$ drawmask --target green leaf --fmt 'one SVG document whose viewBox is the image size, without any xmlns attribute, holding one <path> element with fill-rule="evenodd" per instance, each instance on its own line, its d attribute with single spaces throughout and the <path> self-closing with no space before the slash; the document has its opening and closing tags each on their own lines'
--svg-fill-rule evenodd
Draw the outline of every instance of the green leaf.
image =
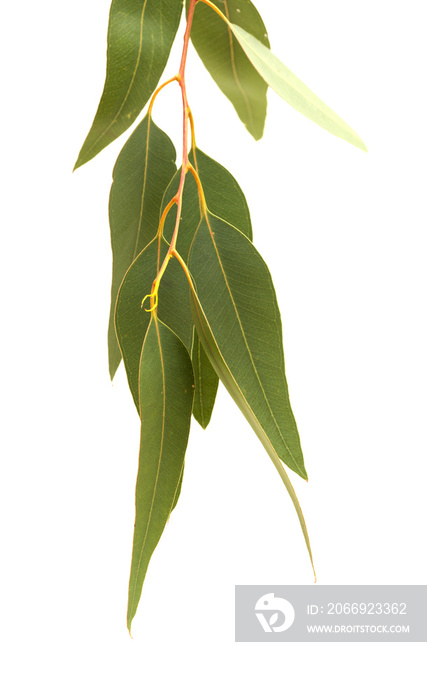
<svg viewBox="0 0 427 700">
<path fill-rule="evenodd" d="M 199 226 L 190 254 L 188 266 L 194 282 L 197 296 L 215 342 L 241 393 L 257 422 L 281 460 L 303 478 L 307 479 L 297 427 L 290 404 L 285 373 L 281 320 L 274 289 L 269 271 L 265 263 L 250 241 L 237 230 L 219 218 L 209 215 L 209 224 L 205 218 Z M 212 363 L 212 354 L 204 344 L 205 351 Z M 201 341 L 200 326 L 195 320 L 197 331 Z"/>
<path fill-rule="evenodd" d="M 262 43 L 248 31 L 234 23 L 229 23 L 230 28 L 253 65 L 262 77 L 275 92 L 298 111 L 328 131 L 365 151 L 367 148 L 357 133 L 323 102 L 298 78 Z"/>
<path fill-rule="evenodd" d="M 151 292 L 153 282 L 168 251 L 168 245 L 162 240 L 160 249 L 156 238 L 137 257 L 127 272 L 120 287 L 117 299 L 115 314 L 115 325 L 117 337 L 124 362 L 130 389 L 136 406 L 139 411 L 139 383 L 138 379 L 141 350 L 150 320 L 151 314 L 140 306 L 144 297 Z M 158 317 L 178 335 L 190 355 L 192 346 L 193 324 L 189 303 L 188 284 L 181 266 L 174 257 L 169 262 L 161 281 L 158 298 Z M 144 307 L 150 308 L 147 300 Z"/>
<path fill-rule="evenodd" d="M 140 405 L 141 425 L 141 437 L 138 474 L 136 489 L 136 514 L 129 588 L 127 622 L 129 631 L 136 612 L 150 559 L 158 543 L 175 503 L 181 480 L 190 426 L 193 397 L 193 376 L 190 358 L 179 338 L 165 325 L 153 315 L 150 321 L 142 349 L 139 375 L 140 393 L 143 398 Z"/>
<path fill-rule="evenodd" d="M 207 319 L 198 296 L 192 286 L 191 291 L 192 310 L 196 328 L 204 348 L 216 372 L 226 388 L 246 418 L 266 450 L 277 470 L 291 498 L 299 520 L 314 573 L 314 566 L 310 542 L 306 525 L 302 511 L 294 489 L 289 477 L 278 456 L 267 434 L 250 404 L 238 384 L 235 377 L 227 364 L 214 336 L 212 329 Z"/>
<path fill-rule="evenodd" d="M 107 45 L 107 64 L 105 85 L 92 126 L 79 154 L 75 167 L 79 167 L 91 159 L 125 131 L 132 124 L 147 102 L 156 87 L 166 65 L 181 17 L 183 0 L 113 0 L 110 12 Z"/>
<path fill-rule="evenodd" d="M 222 91 L 232 103 L 238 115 L 252 136 L 257 140 L 262 137 L 265 122 L 267 105 L 267 85 L 250 63 L 226 23 L 209 7 L 200 2 L 196 6 L 191 33 L 191 38 L 198 53 L 205 66 Z M 221 10 L 230 21 L 238 24 L 268 47 L 269 43 L 265 26 L 257 10 L 249 0 L 214 0 L 214 4 Z"/>
<path fill-rule="evenodd" d="M 182 468 L 181 476 L 180 477 L 175 495 L 172 507 L 172 510 L 174 510 L 181 494 L 182 485 L 184 468 L 185 468 L 185 463 L 183 463 Z"/>
<path fill-rule="evenodd" d="M 192 360 L 194 376 L 195 388 L 193 408 L 193 415 L 204 430 L 210 422 L 218 388 L 218 376 L 211 364 L 207 356 L 196 332 L 195 331 L 192 350 Z"/>
<path fill-rule="evenodd" d="M 198 173 L 202 183 L 208 209 L 216 216 L 223 219 L 233 226 L 237 228 L 251 241 L 253 236 L 249 209 L 244 194 L 236 180 L 227 169 L 196 147 L 196 160 L 192 162 L 197 164 Z"/>
<path fill-rule="evenodd" d="M 229 171 L 202 151 L 196 147 L 194 159 L 193 153 L 188 154 L 190 161 L 197 169 L 203 188 L 208 209 L 216 216 L 223 219 L 238 229 L 252 241 L 252 229 L 249 209 L 244 194 L 236 180 Z M 180 226 L 177 244 L 177 248 L 184 261 L 188 261 L 188 253 L 195 234 L 203 215 L 199 205 L 199 196 L 197 186 L 191 173 L 187 173 L 184 188 Z M 163 197 L 162 211 L 177 192 L 181 174 L 180 168 L 171 181 Z M 173 208 L 166 218 L 164 229 L 164 238 L 170 242 L 175 226 L 176 212 Z"/>
<path fill-rule="evenodd" d="M 252 241 L 252 229 L 249 210 L 244 194 L 234 177 L 221 165 L 197 148 L 194 156 L 190 154 L 191 163 L 197 167 L 209 211 L 236 227 Z M 195 371 L 195 398 L 193 410 L 196 419 L 205 430 L 211 417 L 218 386 L 218 378 L 200 344 L 197 334 L 195 334 L 192 355 Z M 186 262 L 189 250 L 202 217 L 199 202 L 198 190 L 192 174 L 188 172 L 185 183 L 181 219 L 177 245 L 180 254 Z M 181 173 L 180 169 L 174 177 L 164 195 L 162 210 L 177 192 Z M 176 213 L 174 208 L 166 218 L 164 230 L 165 238 L 170 241 L 175 227 Z"/>
<path fill-rule="evenodd" d="M 175 159 L 176 153 L 173 144 L 169 138 L 147 115 L 135 130 L 121 151 L 115 165 L 109 203 L 109 213 L 113 262 L 110 315 L 108 334 L 109 362 L 110 375 L 112 380 L 121 360 L 121 355 L 114 328 L 114 313 L 119 286 L 127 270 L 141 250 L 156 236 L 159 222 L 161 201 L 165 190 L 176 171 Z"/>
</svg>

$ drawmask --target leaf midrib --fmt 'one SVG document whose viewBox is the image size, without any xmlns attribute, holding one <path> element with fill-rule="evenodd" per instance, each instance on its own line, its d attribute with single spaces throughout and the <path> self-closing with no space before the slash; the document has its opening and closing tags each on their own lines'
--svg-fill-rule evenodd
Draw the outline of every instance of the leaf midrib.
<svg viewBox="0 0 427 700">
<path fill-rule="evenodd" d="M 241 94 L 246 107 L 248 113 L 248 117 L 252 125 L 254 121 L 253 115 L 250 103 L 248 98 L 240 82 L 237 72 L 237 67 L 235 62 L 234 47 L 233 41 L 234 41 L 233 37 L 234 35 L 228 23 L 227 28 L 229 37 L 230 49 L 230 57 L 232 69 L 233 74 L 238 88 Z M 229 23 L 230 23 L 228 5 L 226 0 L 224 0 L 224 6 L 225 14 Z"/>
<path fill-rule="evenodd" d="M 145 193 L 147 181 L 148 160 L 149 156 L 149 144 L 151 121 L 150 115 L 147 115 L 147 125 L 146 148 L 146 155 L 144 168 L 143 185 L 142 193 L 141 198 L 141 204 L 136 238 L 135 247 L 133 255 L 134 260 L 138 251 L 141 232 L 142 219 L 144 208 Z"/>
<path fill-rule="evenodd" d="M 199 398 L 200 410 L 202 422 L 204 425 L 204 418 L 203 395 L 202 397 L 203 389 L 202 379 L 201 358 L 201 350 L 200 341 L 197 337 L 196 342 L 198 343 L 197 358 L 197 367 L 199 383 Z"/>
<path fill-rule="evenodd" d="M 144 4 L 141 12 L 139 45 L 138 50 L 138 54 L 136 63 L 127 92 L 117 112 L 108 125 L 93 143 L 89 152 L 94 150 L 99 142 L 111 128 L 113 124 L 117 120 L 121 113 L 128 98 L 133 85 L 140 62 L 142 50 L 143 28 L 145 12 L 148 0 L 144 0 Z"/>
</svg>

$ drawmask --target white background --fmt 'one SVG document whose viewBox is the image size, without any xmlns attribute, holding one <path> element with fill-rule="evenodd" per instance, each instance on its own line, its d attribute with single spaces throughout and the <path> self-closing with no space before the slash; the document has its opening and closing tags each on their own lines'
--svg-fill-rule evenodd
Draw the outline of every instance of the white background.
<svg viewBox="0 0 427 700">
<path fill-rule="evenodd" d="M 138 422 L 122 368 L 111 387 L 108 375 L 106 338 L 111 263 L 107 209 L 112 167 L 127 134 L 74 175 L 71 169 L 93 118 L 104 80 L 108 0 L 45 1 L 9 4 L 2 17 L 2 253 L 1 257 L 2 343 L 1 594 L 2 680 L 4 699 L 42 697 L 48 700 L 151 698 L 287 698 L 425 698 L 424 644 L 235 644 L 234 639 L 234 584 L 312 584 L 313 577 L 295 513 L 273 465 L 223 388 L 207 432 L 193 423 L 181 500 L 151 561 L 131 640 L 125 622 L 138 448 Z M 242 185 L 252 212 L 255 243 L 271 268 L 282 313 L 287 376 L 310 481 L 293 478 L 310 533 L 319 584 L 426 584 L 425 545 L 426 452 L 425 215 L 426 176 L 425 21 L 423 2 L 311 0 L 282 3 L 258 0 L 274 52 L 361 135 L 370 150 L 368 155 L 329 135 L 292 110 L 270 91 L 265 138 L 255 144 L 191 49 L 188 64 L 188 92 L 195 119 L 198 146 L 227 167 Z M 174 139 L 180 132 L 179 90 L 173 85 L 158 100 L 153 117 Z M 178 65 L 183 31 L 182 26 L 165 77 L 173 76 Z"/>
</svg>

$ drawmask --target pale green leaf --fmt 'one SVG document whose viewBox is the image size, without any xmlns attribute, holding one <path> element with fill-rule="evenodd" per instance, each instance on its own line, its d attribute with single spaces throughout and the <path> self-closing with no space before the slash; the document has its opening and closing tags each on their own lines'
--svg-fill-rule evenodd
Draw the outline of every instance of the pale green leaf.
<svg viewBox="0 0 427 700">
<path fill-rule="evenodd" d="M 200 2 L 196 5 L 191 33 L 191 39 L 202 61 L 221 90 L 232 103 L 244 125 L 255 139 L 260 139 L 263 133 L 267 106 L 267 84 L 253 67 L 225 22 L 209 7 Z M 266 28 L 255 6 L 248 0 L 214 0 L 214 4 L 221 10 L 228 19 L 242 27 L 266 46 L 269 46 Z"/>
<path fill-rule="evenodd" d="M 140 393 L 143 398 L 140 405 L 141 427 L 141 437 L 138 474 L 136 488 L 136 511 L 129 590 L 127 622 L 129 630 L 137 609 L 148 565 L 176 501 L 182 478 L 184 459 L 189 434 L 193 397 L 193 377 L 191 361 L 183 344 L 171 330 L 153 316 L 148 327 L 141 354 L 139 375 Z"/>
<path fill-rule="evenodd" d="M 112 379 L 121 360 L 121 355 L 114 328 L 114 315 L 117 296 L 120 284 L 128 268 L 139 253 L 155 237 L 158 228 L 161 202 L 165 190 L 176 171 L 175 159 L 176 155 L 174 146 L 169 138 L 147 115 L 137 127 L 121 151 L 115 165 L 109 203 L 109 214 L 113 260 L 110 316 L 108 334 L 109 361 L 110 375 Z"/>
<path fill-rule="evenodd" d="M 272 89 L 295 109 L 328 131 L 365 151 L 367 148 L 357 133 L 321 100 L 274 55 L 268 48 L 249 32 L 236 24 L 229 23 L 229 26 L 249 59 L 260 75 Z"/>
<path fill-rule="evenodd" d="M 217 346 L 238 387 L 249 407 L 280 459 L 305 480 L 306 474 L 298 431 L 290 404 L 285 373 L 281 320 L 274 289 L 269 271 L 265 263 L 250 241 L 242 233 L 219 218 L 209 215 L 209 223 L 205 218 L 200 224 L 190 253 L 188 266 L 194 282 L 197 295 Z M 196 323 L 196 329 L 202 342 L 199 329 Z M 208 357 L 212 361 L 211 356 L 205 346 Z"/>
<path fill-rule="evenodd" d="M 107 66 L 105 83 L 101 99 L 92 126 L 79 154 L 75 169 L 91 159 L 120 135 L 132 124 L 147 102 L 156 87 L 166 65 L 181 17 L 183 0 L 113 0 L 110 11 L 107 45 Z"/>
</svg>

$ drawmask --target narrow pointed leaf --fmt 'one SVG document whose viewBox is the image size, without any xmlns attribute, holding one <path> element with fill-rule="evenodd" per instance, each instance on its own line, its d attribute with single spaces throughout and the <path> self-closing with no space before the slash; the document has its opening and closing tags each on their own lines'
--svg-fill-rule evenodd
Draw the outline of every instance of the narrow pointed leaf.
<svg viewBox="0 0 427 700">
<path fill-rule="evenodd" d="M 147 102 L 156 87 L 166 65 L 181 17 L 183 0 L 113 0 L 110 12 L 107 45 L 107 64 L 105 85 L 92 126 L 79 154 L 75 169 L 91 159 L 120 135 L 132 124 Z"/>
<path fill-rule="evenodd" d="M 161 201 L 165 190 L 176 171 L 175 159 L 176 153 L 173 144 L 169 138 L 147 115 L 137 127 L 121 151 L 115 165 L 109 203 L 109 213 L 113 262 L 110 317 L 109 321 L 108 338 L 110 375 L 112 379 L 122 358 L 114 329 L 114 311 L 119 288 L 126 271 L 140 252 L 156 235 L 159 222 Z"/>
<path fill-rule="evenodd" d="M 228 366 L 219 348 L 194 287 L 191 287 L 191 293 L 192 311 L 197 331 L 207 355 L 212 365 L 226 388 L 246 418 L 266 450 L 277 470 L 290 496 L 299 520 L 312 566 L 314 572 L 314 566 L 310 542 L 306 525 L 301 508 L 291 481 L 270 440 Z"/>
<path fill-rule="evenodd" d="M 151 314 L 141 307 L 142 300 L 150 292 L 160 266 L 168 251 L 168 245 L 163 241 L 159 249 L 158 241 L 154 240 L 139 254 L 126 274 L 119 290 L 115 312 L 115 328 L 128 379 L 130 389 L 136 406 L 139 411 L 139 384 L 138 379 L 141 350 L 150 320 Z M 158 317 L 178 335 L 190 354 L 192 345 L 193 325 L 188 295 L 188 284 L 181 266 L 175 259 L 171 259 L 161 282 L 158 299 Z M 149 309 L 149 300 L 146 300 L 145 307 Z"/>
<path fill-rule="evenodd" d="M 262 137 L 265 122 L 267 105 L 267 84 L 254 68 L 225 22 L 209 7 L 199 1 L 195 10 L 191 34 L 192 41 L 203 63 L 221 90 L 232 103 L 238 115 L 252 136 L 257 140 Z M 221 10 L 230 21 L 238 24 L 268 47 L 269 43 L 265 26 L 257 10 L 249 0 L 214 0 L 214 4 Z"/>
<path fill-rule="evenodd" d="M 280 459 L 303 478 L 307 479 L 297 427 L 290 404 L 285 372 L 280 314 L 269 270 L 251 242 L 236 229 L 217 217 L 209 215 L 209 225 L 205 218 L 199 226 L 190 254 L 188 266 L 194 281 L 197 295 L 212 332 L 216 344 L 239 389 Z M 211 362 L 211 355 L 204 348 Z M 196 324 L 199 337 L 203 341 Z"/>
<path fill-rule="evenodd" d="M 163 531 L 175 503 L 181 480 L 190 426 L 193 397 L 193 378 L 191 361 L 184 346 L 176 335 L 160 321 L 152 317 L 147 331 L 141 355 L 139 379 L 140 393 L 144 398 L 140 404 L 141 426 L 141 439 L 136 494 L 136 513 L 129 590 L 127 623 L 129 630 L 137 608 L 150 559 Z"/>
<path fill-rule="evenodd" d="M 193 410 L 193 415 L 204 430 L 210 422 L 218 388 L 218 376 L 211 364 L 198 337 L 197 332 L 195 332 L 192 350 L 192 359 L 195 387 Z"/>
<path fill-rule="evenodd" d="M 191 163 L 197 167 L 209 211 L 238 228 L 252 241 L 252 229 L 249 210 L 244 194 L 234 177 L 221 165 L 197 148 L 194 156 L 190 154 Z M 195 418 L 205 430 L 209 422 L 212 414 L 218 387 L 218 378 L 200 344 L 197 334 L 195 334 L 192 355 L 195 371 L 195 398 L 193 410 Z M 197 186 L 192 175 L 188 173 L 185 183 L 181 219 L 177 247 L 183 259 L 187 261 L 189 250 L 202 217 Z M 178 170 L 165 193 L 162 206 L 162 210 L 177 192 L 181 172 Z M 164 230 L 165 238 L 170 241 L 175 227 L 176 214 L 173 209 L 166 219 Z"/>
<path fill-rule="evenodd" d="M 334 135 L 343 139 L 362 150 L 367 151 L 366 146 L 356 132 L 321 100 L 298 78 L 257 38 L 240 26 L 230 22 L 229 26 L 247 56 L 260 75 L 276 93 L 298 111 Z"/>
</svg>

